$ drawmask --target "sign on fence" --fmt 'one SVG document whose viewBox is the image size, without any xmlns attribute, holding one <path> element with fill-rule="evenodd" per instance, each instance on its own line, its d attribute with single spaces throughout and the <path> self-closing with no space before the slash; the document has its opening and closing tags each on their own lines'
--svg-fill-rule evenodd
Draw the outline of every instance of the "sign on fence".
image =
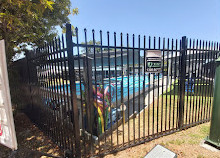
<svg viewBox="0 0 220 158">
<path fill-rule="evenodd" d="M 14 150 L 17 150 L 17 143 L 15 131 L 14 122 L 12 111 L 12 109 L 10 93 L 9 85 L 7 68 L 5 50 L 5 45 L 4 40 L 1 40 L 0 43 L 0 144 L 2 144 Z"/>
<path fill-rule="evenodd" d="M 161 67 L 162 63 L 161 65 L 162 61 L 161 63 L 162 57 L 162 55 L 160 50 L 149 50 L 145 52 L 146 54 L 146 72 L 154 73 L 158 73 L 161 72 Z"/>
</svg>

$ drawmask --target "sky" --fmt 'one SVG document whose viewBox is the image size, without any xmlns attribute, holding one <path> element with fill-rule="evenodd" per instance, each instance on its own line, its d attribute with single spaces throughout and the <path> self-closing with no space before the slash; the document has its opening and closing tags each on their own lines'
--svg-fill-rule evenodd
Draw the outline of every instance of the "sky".
<svg viewBox="0 0 220 158">
<path fill-rule="evenodd" d="M 107 44 L 106 32 L 110 31 L 110 45 L 113 45 L 113 33 L 117 32 L 117 45 L 120 45 L 120 33 L 122 32 L 124 36 L 123 42 L 126 43 L 126 33 L 129 33 L 130 37 L 129 43 L 131 43 L 132 34 L 135 34 L 135 43 L 137 47 L 137 36 L 141 34 L 141 41 L 143 41 L 143 35 L 165 38 L 181 39 L 182 36 L 187 36 L 188 38 L 218 42 L 220 41 L 220 0 L 71 0 L 72 8 L 79 8 L 79 15 L 69 15 L 70 23 L 75 27 L 79 27 L 79 43 L 85 42 L 83 29 L 87 28 L 88 41 L 92 39 L 92 35 L 91 31 L 93 28 L 96 32 L 96 40 L 100 41 L 99 31 L 103 30 L 103 45 Z M 61 35 L 62 31 L 58 28 L 58 34 Z M 143 47 L 143 42 L 141 42 L 141 47 Z M 21 55 L 22 58 L 25 55 Z"/>
<path fill-rule="evenodd" d="M 79 14 L 74 16 L 69 16 L 72 25 L 79 28 L 79 36 L 83 36 L 83 29 L 87 28 L 90 35 L 92 29 L 95 29 L 97 33 L 101 29 L 105 34 L 108 30 L 112 35 L 114 31 L 118 34 L 122 33 L 126 34 L 127 33 L 131 34 L 161 37 L 179 39 L 183 36 L 187 36 L 188 38 L 205 40 L 216 41 L 220 41 L 220 0 L 71 0 L 73 8 L 77 7 L 79 10 Z"/>
</svg>

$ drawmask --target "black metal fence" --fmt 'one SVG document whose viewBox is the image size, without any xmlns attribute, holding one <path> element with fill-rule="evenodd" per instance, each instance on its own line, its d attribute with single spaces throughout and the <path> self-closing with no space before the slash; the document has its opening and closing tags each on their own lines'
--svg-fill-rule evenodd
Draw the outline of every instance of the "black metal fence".
<svg viewBox="0 0 220 158">
<path fill-rule="evenodd" d="M 80 40 L 78 29 L 75 29 L 75 36 L 72 36 L 71 25 L 67 23 L 66 33 L 66 37 L 58 38 L 33 52 L 27 54 L 29 73 L 29 85 L 30 89 L 31 103 L 27 111 L 31 119 L 63 149 L 72 151 L 74 157 L 83 157 L 95 155 L 102 155 L 125 149 L 129 147 L 149 141 L 157 138 L 210 120 L 211 108 L 213 93 L 213 88 L 215 69 L 214 61 L 218 57 L 219 49 L 219 43 L 196 40 L 192 40 L 185 37 L 179 40 L 141 36 L 117 34 L 115 32 L 112 37 L 108 31 L 104 36 L 103 31 L 98 32 L 99 38 L 95 38 L 96 34 L 94 30 L 89 35 L 85 29 L 84 34 L 83 41 Z M 149 67 L 156 62 L 148 62 L 149 56 L 159 59 L 158 72 L 149 72 Z M 106 35 L 107 41 L 103 40 Z"/>
</svg>

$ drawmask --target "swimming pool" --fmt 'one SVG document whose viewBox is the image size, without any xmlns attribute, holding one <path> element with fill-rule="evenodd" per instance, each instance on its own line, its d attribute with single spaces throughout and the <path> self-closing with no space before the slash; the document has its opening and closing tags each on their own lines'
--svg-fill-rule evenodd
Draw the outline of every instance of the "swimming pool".
<svg viewBox="0 0 220 158">
<path fill-rule="evenodd" d="M 133 76 L 134 75 L 130 76 L 117 77 L 117 81 L 116 83 L 116 77 L 110 78 L 110 83 L 111 85 L 109 91 L 111 90 L 111 94 L 113 95 L 111 98 L 112 103 L 115 103 L 116 101 L 116 95 L 119 102 L 121 99 L 122 93 L 123 95 L 123 99 L 128 98 L 128 93 L 130 97 L 134 93 L 138 93 L 140 88 L 140 92 L 142 92 L 144 85 L 146 89 L 149 85 L 149 77 L 147 74 L 145 77 L 145 83 L 144 81 L 144 77 L 143 75 L 139 76 L 137 75 L 133 77 Z M 76 94 L 79 98 L 81 94 L 80 87 L 80 83 L 78 80 L 76 83 Z M 105 87 L 109 86 L 109 78 L 104 78 L 106 79 L 103 79 L 104 84 L 104 88 L 107 88 Z M 81 84 L 81 90 L 84 91 L 85 89 L 83 84 Z M 60 89 L 61 87 L 61 91 L 63 91 L 63 87 L 62 85 L 57 87 Z M 155 79 L 156 81 L 158 77 L 158 76 L 156 74 Z M 70 90 L 70 86 L 68 83 L 68 90 Z M 97 84 L 97 88 L 98 87 L 102 84 Z M 65 92 L 67 87 L 65 85 Z M 100 83 L 102 83 L 102 81 L 97 82 Z M 116 90 L 117 88 L 117 92 L 116 94 Z M 160 76 L 161 78 L 161 75 Z M 95 85 L 94 86 L 95 88 Z"/>
<path fill-rule="evenodd" d="M 121 100 L 122 93 L 124 98 L 124 99 L 128 97 L 128 93 L 130 97 L 134 93 L 138 93 L 140 88 L 140 92 L 142 91 L 144 86 L 145 86 L 146 89 L 149 85 L 149 77 L 147 74 L 145 77 L 145 83 L 144 81 L 144 77 L 143 75 L 139 76 L 137 75 L 135 76 L 129 76 L 117 77 L 117 83 L 115 76 L 114 78 L 110 78 L 110 84 L 111 84 L 110 88 L 111 92 L 113 95 L 111 99 L 112 103 L 116 102 L 116 95 L 118 101 Z M 76 92 L 77 96 L 80 96 L 80 82 L 76 83 Z M 103 80 L 105 89 L 108 85 L 109 87 L 109 78 Z M 83 83 L 81 87 L 84 92 L 84 87 Z M 155 81 L 158 77 L 156 74 L 155 79 Z M 101 86 L 98 83 L 97 87 Z M 117 95 L 116 92 L 116 88 L 117 90 Z M 161 78 L 161 75 L 160 76 Z"/>
<path fill-rule="evenodd" d="M 136 77 L 130 76 L 125 76 L 122 78 L 123 77 L 118 77 L 117 79 L 117 83 L 116 85 L 116 80 L 115 78 L 111 78 L 110 80 L 112 84 L 113 82 L 113 86 L 110 87 L 112 87 L 111 90 L 113 90 L 113 94 L 114 94 L 112 98 L 112 102 L 116 102 L 116 95 L 117 97 L 117 100 L 121 100 L 122 93 L 124 99 L 131 95 L 133 95 L 133 93 L 136 93 L 140 91 L 138 90 L 142 91 L 144 86 L 146 87 L 144 88 L 148 87 L 149 80 L 148 76 L 145 76 L 145 83 L 144 80 L 144 76 L 134 76 Z M 116 88 L 117 90 L 117 95 L 116 94 Z"/>
</svg>

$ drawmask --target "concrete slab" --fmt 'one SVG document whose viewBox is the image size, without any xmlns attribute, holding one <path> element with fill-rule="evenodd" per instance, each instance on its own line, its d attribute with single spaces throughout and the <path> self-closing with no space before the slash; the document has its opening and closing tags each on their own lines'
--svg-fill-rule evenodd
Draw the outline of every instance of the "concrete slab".
<svg viewBox="0 0 220 158">
<path fill-rule="evenodd" d="M 206 149 L 214 152 L 219 152 L 220 154 L 220 149 L 217 148 L 205 142 L 205 140 L 202 140 L 200 144 L 200 146 L 201 146 Z"/>
<path fill-rule="evenodd" d="M 177 158 L 177 155 L 173 152 L 166 148 L 160 145 L 156 145 L 144 158 Z"/>
</svg>

